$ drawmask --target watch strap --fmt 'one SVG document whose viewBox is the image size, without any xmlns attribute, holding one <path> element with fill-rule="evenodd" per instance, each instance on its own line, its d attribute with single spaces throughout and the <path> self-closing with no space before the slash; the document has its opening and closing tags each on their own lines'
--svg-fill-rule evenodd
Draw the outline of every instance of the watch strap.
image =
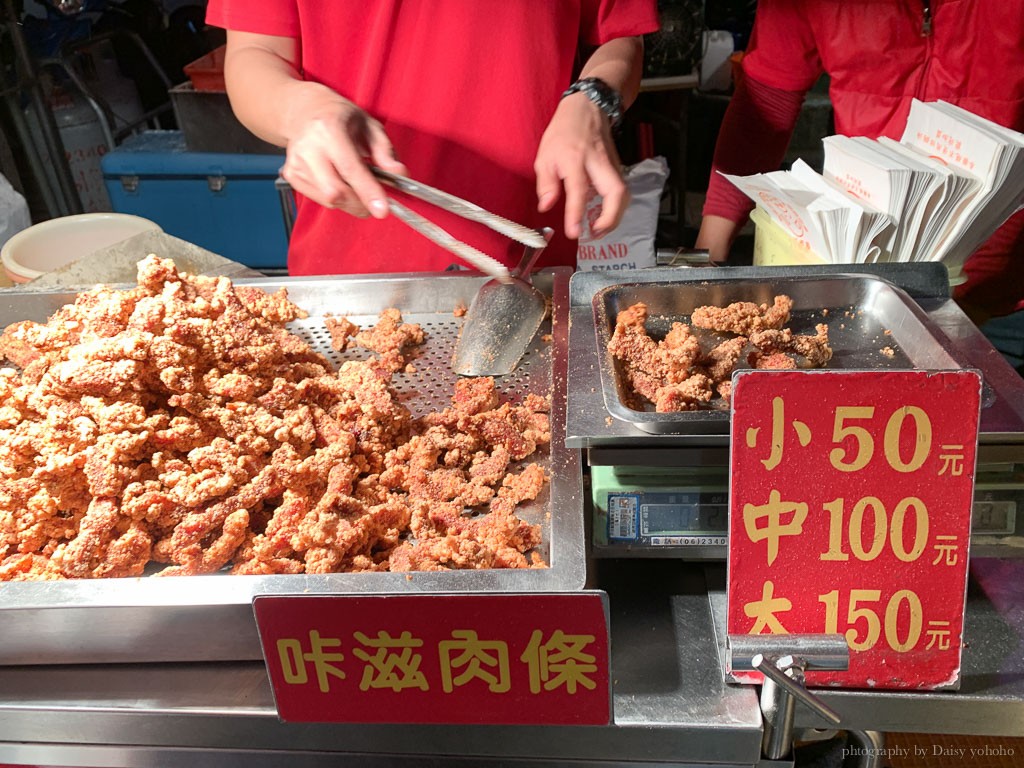
<svg viewBox="0 0 1024 768">
<path fill-rule="evenodd" d="M 564 91 L 562 98 L 577 93 L 583 93 L 592 101 L 608 116 L 611 125 L 614 129 L 621 123 L 623 112 L 623 105 L 621 95 L 603 80 L 595 77 L 588 77 L 577 81 Z"/>
</svg>

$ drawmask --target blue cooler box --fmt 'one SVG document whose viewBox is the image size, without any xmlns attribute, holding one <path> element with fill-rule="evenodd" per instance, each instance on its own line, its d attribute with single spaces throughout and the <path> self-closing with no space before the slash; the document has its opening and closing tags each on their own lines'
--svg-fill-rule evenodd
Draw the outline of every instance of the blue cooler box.
<svg viewBox="0 0 1024 768">
<path fill-rule="evenodd" d="M 105 183 L 114 211 L 138 215 L 156 222 L 167 233 L 200 246 L 227 258 L 257 269 L 282 269 L 286 267 L 287 239 L 279 194 L 274 184 L 284 160 L 284 155 L 201 153 L 187 151 L 182 133 L 178 131 L 147 131 L 130 138 L 102 158 L 101 165 Z"/>
</svg>

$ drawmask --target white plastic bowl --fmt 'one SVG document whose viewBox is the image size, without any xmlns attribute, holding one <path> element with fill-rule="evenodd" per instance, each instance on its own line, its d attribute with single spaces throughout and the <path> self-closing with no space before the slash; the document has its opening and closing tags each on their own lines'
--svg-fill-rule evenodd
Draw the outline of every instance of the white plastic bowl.
<svg viewBox="0 0 1024 768">
<path fill-rule="evenodd" d="M 24 283 L 71 263 L 94 252 L 146 231 L 162 229 L 154 222 L 139 216 L 116 213 L 87 213 L 52 219 L 32 226 L 14 235 L 0 249 L 0 260 L 7 276 L 16 283 Z"/>
</svg>

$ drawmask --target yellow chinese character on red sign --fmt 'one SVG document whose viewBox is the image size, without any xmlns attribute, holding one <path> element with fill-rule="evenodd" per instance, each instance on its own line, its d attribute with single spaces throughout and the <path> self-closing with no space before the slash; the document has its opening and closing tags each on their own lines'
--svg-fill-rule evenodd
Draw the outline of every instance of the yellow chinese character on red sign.
<svg viewBox="0 0 1024 768">
<path fill-rule="evenodd" d="M 341 639 L 329 638 L 322 638 L 317 630 L 310 630 L 309 635 L 311 651 L 303 652 L 301 643 L 298 639 L 282 638 L 277 641 L 277 647 L 284 679 L 287 684 L 305 684 L 309 681 L 305 662 L 312 662 L 317 677 L 319 689 L 323 694 L 329 692 L 329 677 L 344 679 L 346 674 L 332 663 L 344 661 L 344 654 L 331 652 L 326 649 L 341 647 Z"/>
<path fill-rule="evenodd" d="M 769 458 L 760 460 L 767 470 L 772 470 L 780 464 L 783 457 L 785 432 L 784 400 L 780 397 L 774 397 L 773 402 L 771 441 Z M 801 446 L 806 447 L 810 442 L 812 436 L 809 427 L 801 421 L 793 420 L 792 425 L 796 433 Z M 760 428 L 755 427 L 747 429 L 746 436 L 747 447 L 752 449 L 756 447 Z"/>
<path fill-rule="evenodd" d="M 929 641 L 925 650 L 931 649 L 938 644 L 938 649 L 944 651 L 950 649 L 950 639 L 951 633 L 949 621 L 940 621 L 937 620 L 928 622 L 928 631 Z"/>
<path fill-rule="evenodd" d="M 935 544 L 936 556 L 931 565 L 939 564 L 941 560 L 945 566 L 955 566 L 958 562 L 958 537 L 955 535 L 937 535 Z"/>
<path fill-rule="evenodd" d="M 596 640 L 593 635 L 567 635 L 560 630 L 556 630 L 546 643 L 542 642 L 543 634 L 541 630 L 535 630 L 532 634 L 530 642 L 520 659 L 529 666 L 530 689 L 532 693 L 539 693 L 543 684 L 544 691 L 564 686 L 569 694 L 576 694 L 578 684 L 592 691 L 597 685 L 586 675 L 596 672 L 597 668 L 594 656 L 584 652 L 585 647 Z"/>
<path fill-rule="evenodd" d="M 780 538 L 784 536 L 796 536 L 802 534 L 802 525 L 808 514 L 808 507 L 807 503 L 791 502 L 783 502 L 779 492 L 773 488 L 769 495 L 769 503 L 762 505 L 744 504 L 743 513 L 745 530 L 751 542 L 756 543 L 767 539 L 767 561 L 770 566 L 778 556 Z M 784 523 L 781 517 L 792 514 L 791 519 Z M 764 525 L 760 524 L 763 519 Z"/>
<path fill-rule="evenodd" d="M 413 653 L 413 649 L 422 647 L 423 641 L 419 639 L 414 639 L 409 632 L 404 632 L 397 638 L 392 638 L 388 632 L 379 631 L 375 640 L 360 632 L 354 634 L 355 639 L 363 646 L 374 649 L 372 654 L 360 648 L 353 648 L 353 654 L 366 663 L 360 685 L 360 689 L 365 691 L 371 688 L 389 688 L 397 692 L 406 688 L 430 689 L 423 673 L 419 668 L 422 658 L 419 653 Z"/>
<path fill-rule="evenodd" d="M 763 586 L 761 599 L 744 604 L 744 613 L 750 618 L 756 619 L 748 634 L 761 634 L 764 629 L 768 628 L 771 634 L 789 634 L 775 614 L 787 612 L 792 609 L 792 602 L 787 599 L 774 597 L 774 584 L 769 579 Z"/>
<path fill-rule="evenodd" d="M 511 689 L 508 649 L 505 641 L 483 641 L 479 639 L 476 632 L 471 630 L 454 630 L 452 634 L 453 640 L 443 641 L 439 644 L 443 691 L 450 694 L 456 686 L 462 686 L 474 679 L 479 679 L 486 683 L 492 693 L 504 693 Z M 464 671 L 456 675 L 454 671 L 464 667 Z"/>
<path fill-rule="evenodd" d="M 962 475 L 964 470 L 964 445 L 941 445 L 943 453 L 939 453 L 942 464 L 939 470 L 938 475 L 944 475 L 948 471 L 951 476 L 958 477 Z"/>
</svg>

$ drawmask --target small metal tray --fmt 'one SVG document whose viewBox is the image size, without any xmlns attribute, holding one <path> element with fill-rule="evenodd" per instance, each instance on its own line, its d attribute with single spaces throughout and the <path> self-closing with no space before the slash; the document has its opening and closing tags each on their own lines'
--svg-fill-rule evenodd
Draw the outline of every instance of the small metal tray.
<svg viewBox="0 0 1024 768">
<path fill-rule="evenodd" d="M 551 481 L 540 497 L 516 510 L 525 521 L 541 526 L 543 539 L 538 551 L 550 567 L 531 569 L 456 570 L 436 572 L 245 576 L 222 573 L 202 576 L 0 583 L 0 665 L 176 661 L 259 660 L 261 652 L 251 606 L 252 597 L 261 594 L 311 594 L 465 592 L 556 592 L 582 589 L 586 574 L 580 453 L 568 450 L 559 436 L 565 433 L 569 269 L 541 271 L 533 282 L 552 299 L 552 309 L 516 371 L 495 381 L 502 398 L 516 403 L 529 393 L 552 396 L 550 452 L 533 458 L 544 467 Z M 302 278 L 235 280 L 236 284 L 256 286 L 271 292 L 286 287 L 291 300 L 309 313 L 309 317 L 289 327 L 336 364 L 365 354 L 351 349 L 342 356 L 332 350 L 323 321 L 324 314 L 344 315 L 363 326 L 374 324 L 378 313 L 388 307 L 399 307 L 406 321 L 420 323 L 428 335 L 420 355 L 413 362 L 417 372 L 397 375 L 392 384 L 415 416 L 449 404 L 457 378 L 449 365 L 461 323 L 452 310 L 459 305 L 467 306 L 486 278 L 457 275 L 414 274 L 360 278 Z M 36 292 L 0 291 L 0 327 L 19 320 L 42 321 L 76 296 L 66 291 Z"/>
<path fill-rule="evenodd" d="M 654 339 L 663 337 L 673 322 L 688 322 L 693 309 L 706 305 L 722 306 L 741 301 L 770 304 L 774 296 L 784 294 L 793 299 L 792 319 L 786 325 L 796 333 L 814 333 L 815 324 L 827 323 L 833 356 L 827 367 L 832 370 L 933 369 L 961 368 L 943 347 L 929 318 L 907 294 L 891 283 L 877 276 L 858 274 L 824 276 L 716 279 L 683 279 L 661 282 L 637 282 L 607 286 L 595 292 L 592 302 L 602 391 L 608 414 L 651 434 L 719 434 L 729 432 L 729 410 L 724 401 L 716 400 L 701 410 L 676 413 L 660 413 L 632 408 L 622 364 L 607 351 L 618 312 L 640 301 L 647 305 L 649 313 L 647 328 Z M 708 333 L 702 344 L 706 350 L 729 335 Z"/>
</svg>

